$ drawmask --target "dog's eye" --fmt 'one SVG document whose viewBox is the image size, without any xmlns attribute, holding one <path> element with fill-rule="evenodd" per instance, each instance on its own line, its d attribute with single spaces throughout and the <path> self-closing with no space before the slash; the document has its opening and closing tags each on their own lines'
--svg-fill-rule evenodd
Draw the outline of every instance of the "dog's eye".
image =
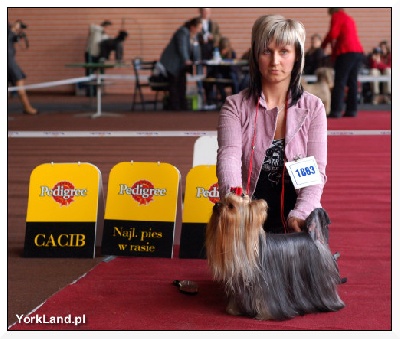
<svg viewBox="0 0 400 339">
<path fill-rule="evenodd" d="M 233 209 L 234 207 L 234 205 L 230 203 L 228 206 L 229 209 Z"/>
</svg>

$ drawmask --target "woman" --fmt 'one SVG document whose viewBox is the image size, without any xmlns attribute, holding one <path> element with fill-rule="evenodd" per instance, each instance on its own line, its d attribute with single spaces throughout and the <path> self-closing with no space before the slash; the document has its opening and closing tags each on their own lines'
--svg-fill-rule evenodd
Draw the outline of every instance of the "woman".
<svg viewBox="0 0 400 339">
<path fill-rule="evenodd" d="M 374 76 L 385 75 L 391 76 L 391 53 L 386 41 L 381 41 L 379 44 L 379 48 L 374 48 L 371 56 L 369 62 L 370 74 Z M 380 95 L 380 84 L 377 80 L 371 83 L 373 95 L 373 104 L 384 103 L 391 103 L 391 81 L 387 81 L 383 82 L 382 88 L 383 92 L 383 96 Z"/>
<path fill-rule="evenodd" d="M 321 47 L 322 41 L 322 39 L 320 35 L 316 33 L 316 34 L 312 35 L 311 38 L 311 46 L 307 51 L 305 54 L 304 74 L 315 74 L 316 70 L 319 68 L 324 66 L 324 61 L 325 55 L 324 51 Z"/>
<path fill-rule="evenodd" d="M 174 33 L 169 43 L 161 54 L 160 62 L 166 70 L 169 84 L 169 98 L 170 104 L 169 106 L 171 110 L 186 110 L 186 74 L 189 66 L 192 66 L 193 62 L 191 60 L 191 42 L 201 30 L 201 19 L 197 17 L 188 21 Z"/>
<path fill-rule="evenodd" d="M 266 15 L 257 19 L 253 25 L 251 47 L 249 59 L 250 75 L 249 88 L 228 98 L 221 110 L 218 125 L 217 174 L 221 198 L 231 191 L 240 193 L 243 188 L 244 193 L 256 199 L 265 199 L 268 204 L 268 217 L 264 227 L 267 232 L 280 233 L 291 231 L 300 231 L 305 224 L 305 219 L 316 208 L 321 207 L 321 197 L 326 178 L 325 169 L 327 161 L 327 120 L 323 103 L 319 98 L 303 90 L 300 80 L 304 64 L 304 52 L 305 30 L 300 22 L 277 15 Z M 285 168 L 284 161 L 294 161 L 314 155 L 318 167 L 317 176 L 321 179 L 321 183 L 296 190 Z M 285 172 L 283 183 L 281 175 Z"/>
<path fill-rule="evenodd" d="M 15 58 L 16 52 L 14 45 L 20 38 L 22 33 L 21 20 L 16 20 L 13 25 L 8 24 L 8 46 L 7 69 L 7 77 L 8 83 L 14 86 L 18 86 L 18 95 L 20 99 L 23 106 L 23 113 L 29 115 L 34 115 L 38 114 L 38 110 L 32 107 L 30 103 L 24 87 L 26 75 L 22 70 L 17 63 Z"/>
</svg>

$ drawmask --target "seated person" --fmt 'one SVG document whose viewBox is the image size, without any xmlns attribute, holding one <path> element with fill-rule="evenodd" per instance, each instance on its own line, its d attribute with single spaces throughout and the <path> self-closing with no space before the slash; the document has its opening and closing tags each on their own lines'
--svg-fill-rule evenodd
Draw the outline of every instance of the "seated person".
<svg viewBox="0 0 400 339">
<path fill-rule="evenodd" d="M 304 74 L 314 74 L 317 69 L 324 66 L 324 62 L 325 58 L 324 49 L 321 48 L 322 40 L 321 36 L 319 34 L 315 34 L 311 36 L 311 46 L 305 54 L 304 65 Z"/>
<path fill-rule="evenodd" d="M 370 56 L 369 61 L 370 74 L 376 76 L 383 74 L 384 75 L 391 75 L 391 54 L 389 48 L 384 40 L 379 46 L 383 46 L 384 50 L 380 47 L 374 48 Z M 383 96 L 381 96 L 381 90 L 379 81 L 372 81 L 371 84 L 373 95 L 373 104 L 384 103 L 391 103 L 391 82 L 383 82 L 382 87 L 382 92 Z"/>
<path fill-rule="evenodd" d="M 232 65 L 219 65 L 208 67 L 207 72 L 207 78 L 226 79 L 232 80 L 231 84 L 227 84 L 222 82 L 215 83 L 217 91 L 220 96 L 220 102 L 225 102 L 226 96 L 226 87 L 231 87 L 231 93 L 236 95 L 239 91 L 239 71 L 238 66 Z M 236 59 L 236 52 L 232 47 L 230 42 L 228 38 L 222 37 L 219 43 L 219 49 L 222 60 L 232 60 Z M 205 82 L 204 85 L 206 96 L 206 101 L 207 105 L 212 105 L 216 100 L 217 94 L 214 88 L 214 84 Z"/>
<path fill-rule="evenodd" d="M 249 65 L 242 67 L 242 75 L 241 80 L 239 86 L 239 91 L 241 91 L 248 87 L 249 83 L 249 76 L 250 78 L 249 69 Z M 242 55 L 241 59 L 244 60 L 249 60 L 250 52 L 251 52 L 251 48 L 250 48 Z"/>
</svg>

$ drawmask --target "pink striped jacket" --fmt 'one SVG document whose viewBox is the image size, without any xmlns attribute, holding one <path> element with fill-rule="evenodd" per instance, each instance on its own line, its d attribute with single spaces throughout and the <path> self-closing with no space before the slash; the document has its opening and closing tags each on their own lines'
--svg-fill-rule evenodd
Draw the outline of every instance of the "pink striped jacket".
<svg viewBox="0 0 400 339">
<path fill-rule="evenodd" d="M 253 194 L 267 150 L 271 145 L 275 134 L 278 112 L 278 108 L 268 109 L 264 97 L 260 98 L 258 117 L 255 125 L 256 105 L 252 99 L 248 100 L 244 97 L 243 92 L 228 97 L 220 112 L 218 126 L 217 174 L 220 197 L 224 197 L 229 191 L 231 187 L 243 187 L 245 192 L 247 186 L 252 140 L 255 129 L 256 137 L 252 171 L 250 181 L 249 196 Z M 297 190 L 298 197 L 294 209 L 290 211 L 289 216 L 304 219 L 316 208 L 321 206 L 321 196 L 327 179 L 325 171 L 327 163 L 327 123 L 326 112 L 322 102 L 319 98 L 305 91 L 297 103 L 288 109 L 286 123 L 285 152 L 288 162 L 313 155 L 316 159 L 323 184 L 310 186 Z"/>
</svg>

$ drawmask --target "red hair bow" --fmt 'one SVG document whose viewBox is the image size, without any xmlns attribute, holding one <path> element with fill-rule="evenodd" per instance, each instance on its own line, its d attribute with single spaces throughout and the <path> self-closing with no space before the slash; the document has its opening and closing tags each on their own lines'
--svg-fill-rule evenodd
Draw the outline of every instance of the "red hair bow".
<svg viewBox="0 0 400 339">
<path fill-rule="evenodd" d="M 232 187 L 230 190 L 230 192 L 235 194 L 239 196 L 243 196 L 243 191 L 242 187 Z"/>
</svg>

